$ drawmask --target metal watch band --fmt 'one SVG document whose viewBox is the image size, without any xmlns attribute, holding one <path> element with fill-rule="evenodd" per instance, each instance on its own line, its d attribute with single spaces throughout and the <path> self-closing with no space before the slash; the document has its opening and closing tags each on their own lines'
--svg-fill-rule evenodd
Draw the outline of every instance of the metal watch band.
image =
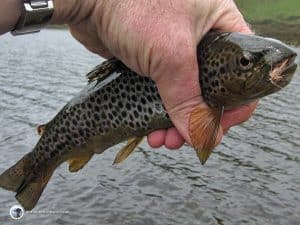
<svg viewBox="0 0 300 225">
<path fill-rule="evenodd" d="M 14 35 L 19 35 L 33 33 L 38 32 L 44 27 L 48 24 L 53 14 L 54 9 L 52 0 L 23 0 L 24 6 L 24 7 L 18 22 L 15 28 L 10 32 Z"/>
</svg>

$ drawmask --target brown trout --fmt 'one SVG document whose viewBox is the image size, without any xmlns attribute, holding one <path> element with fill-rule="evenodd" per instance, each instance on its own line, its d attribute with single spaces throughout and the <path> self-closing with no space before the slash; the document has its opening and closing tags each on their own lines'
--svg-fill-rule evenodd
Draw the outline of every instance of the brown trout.
<svg viewBox="0 0 300 225">
<path fill-rule="evenodd" d="M 116 156 L 115 163 L 121 162 L 129 155 L 146 135 L 154 130 L 171 127 L 172 124 L 164 107 L 154 82 L 147 77 L 140 76 L 126 67 L 123 63 L 116 59 L 111 59 L 98 66 L 86 76 L 89 80 L 88 85 L 59 112 L 49 123 L 39 126 L 38 131 L 41 136 L 35 147 L 13 166 L 0 175 L 0 187 L 16 192 L 16 198 L 26 210 L 31 210 L 36 204 L 55 169 L 63 162 L 68 161 L 70 172 L 75 172 L 81 169 L 92 157 L 123 141 L 128 140 L 127 144 Z M 197 108 L 191 113 L 189 128 L 192 143 L 201 162 L 204 163 L 213 149 L 223 110 L 239 106 L 277 91 L 289 83 L 296 69 L 294 61 L 296 54 L 286 45 L 276 40 L 256 36 L 237 33 L 230 33 L 210 32 L 203 39 L 198 46 L 197 54 L 200 67 L 200 80 L 203 97 L 210 108 Z"/>
</svg>

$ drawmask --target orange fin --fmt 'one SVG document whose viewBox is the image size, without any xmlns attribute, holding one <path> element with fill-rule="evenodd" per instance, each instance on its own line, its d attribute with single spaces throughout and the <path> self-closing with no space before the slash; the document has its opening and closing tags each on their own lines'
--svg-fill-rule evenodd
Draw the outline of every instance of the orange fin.
<svg viewBox="0 0 300 225">
<path fill-rule="evenodd" d="M 43 125 L 39 125 L 37 128 L 37 132 L 39 136 L 42 136 L 45 131 L 46 127 L 46 124 L 41 124 Z"/>
<path fill-rule="evenodd" d="M 199 106 L 193 110 L 190 117 L 189 126 L 189 132 L 191 139 L 192 144 L 196 151 L 198 157 L 202 164 L 206 162 L 215 146 L 215 143 L 217 139 L 218 131 L 219 133 L 221 119 L 224 111 L 224 107 L 213 109 L 206 106 Z"/>
<path fill-rule="evenodd" d="M 120 163 L 126 159 L 140 143 L 143 139 L 143 137 L 132 137 L 134 138 L 130 138 L 125 146 L 120 150 L 115 158 L 114 162 L 112 163 L 115 164 Z"/>
<path fill-rule="evenodd" d="M 67 161 L 69 164 L 69 171 L 72 172 L 76 172 L 83 168 L 88 162 L 92 157 L 95 154 L 93 153 L 88 152 L 86 153 L 81 155 L 73 158 L 68 159 Z"/>
</svg>

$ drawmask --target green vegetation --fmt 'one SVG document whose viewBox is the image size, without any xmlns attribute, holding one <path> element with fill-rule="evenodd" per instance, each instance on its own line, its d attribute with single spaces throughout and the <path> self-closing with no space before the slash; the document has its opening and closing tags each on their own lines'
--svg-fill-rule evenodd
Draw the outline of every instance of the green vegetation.
<svg viewBox="0 0 300 225">
<path fill-rule="evenodd" d="M 235 0 L 239 8 L 242 12 L 246 19 L 251 25 L 252 29 L 254 29 L 256 33 L 261 35 L 273 37 L 282 40 L 291 44 L 300 45 L 300 0 Z M 52 25 L 48 28 L 59 29 L 68 29 L 67 26 L 56 25 Z"/>
<path fill-rule="evenodd" d="M 300 0 L 236 0 L 236 2 L 246 19 L 251 25 L 257 34 L 274 37 L 282 40 L 292 44 L 300 44 Z"/>
<path fill-rule="evenodd" d="M 290 23 L 300 23 L 300 0 L 235 0 L 241 11 L 242 11 L 246 18 L 253 22 L 268 20 L 272 20 L 279 21 L 284 20 Z"/>
</svg>

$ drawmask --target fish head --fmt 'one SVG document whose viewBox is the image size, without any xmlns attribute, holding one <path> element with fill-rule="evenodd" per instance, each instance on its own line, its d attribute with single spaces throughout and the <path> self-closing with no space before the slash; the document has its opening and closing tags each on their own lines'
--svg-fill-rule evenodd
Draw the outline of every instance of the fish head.
<svg viewBox="0 0 300 225">
<path fill-rule="evenodd" d="M 198 58 L 200 69 L 200 78 L 202 93 L 207 103 L 212 106 L 223 106 L 228 109 L 236 107 L 250 102 L 257 99 L 275 92 L 286 86 L 291 80 L 297 67 L 295 63 L 296 53 L 289 47 L 283 43 L 277 40 L 269 38 L 265 38 L 253 35 L 249 35 L 238 33 L 223 33 L 213 32 L 207 36 L 198 48 Z"/>
</svg>

